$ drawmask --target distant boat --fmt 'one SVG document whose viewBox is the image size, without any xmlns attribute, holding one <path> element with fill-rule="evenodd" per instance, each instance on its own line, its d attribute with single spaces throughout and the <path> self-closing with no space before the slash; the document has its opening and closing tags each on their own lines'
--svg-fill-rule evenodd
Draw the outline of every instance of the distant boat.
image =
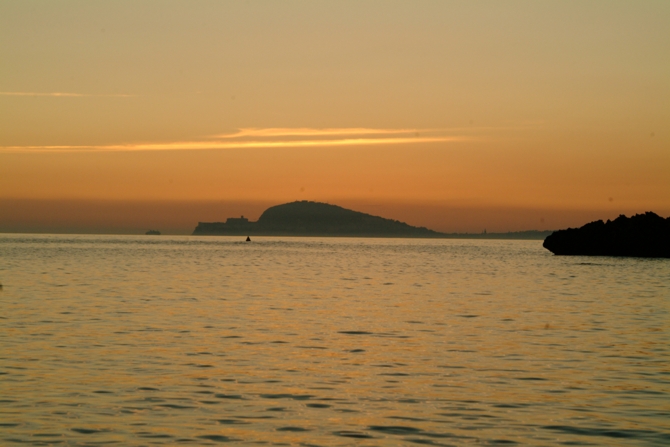
<svg viewBox="0 0 670 447">
<path fill-rule="evenodd" d="M 160 231 L 156 230 L 150 230 L 145 233 L 147 235 L 161 235 Z"/>
<path fill-rule="evenodd" d="M 251 240 L 249 236 L 247 236 L 246 241 L 246 242 L 250 242 Z"/>
</svg>

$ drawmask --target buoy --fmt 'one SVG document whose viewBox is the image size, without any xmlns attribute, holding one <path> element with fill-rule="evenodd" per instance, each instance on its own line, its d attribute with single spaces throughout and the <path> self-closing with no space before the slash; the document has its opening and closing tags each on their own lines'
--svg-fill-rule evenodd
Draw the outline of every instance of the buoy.
<svg viewBox="0 0 670 447">
<path fill-rule="evenodd" d="M 246 242 L 250 242 L 251 240 L 249 236 L 246 238 Z"/>
</svg>

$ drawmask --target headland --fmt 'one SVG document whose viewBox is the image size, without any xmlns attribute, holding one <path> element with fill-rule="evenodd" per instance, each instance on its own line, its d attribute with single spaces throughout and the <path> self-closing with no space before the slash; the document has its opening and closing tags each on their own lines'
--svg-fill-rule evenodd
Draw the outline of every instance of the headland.
<svg viewBox="0 0 670 447">
<path fill-rule="evenodd" d="M 600 220 L 589 223 L 579 228 L 572 228 L 556 231 L 545 239 L 543 246 L 556 255 L 613 256 L 670 258 L 670 218 L 664 218 L 652 212 L 647 212 L 643 214 L 638 214 L 628 218 L 624 214 L 612 221 L 604 222 Z"/>
</svg>

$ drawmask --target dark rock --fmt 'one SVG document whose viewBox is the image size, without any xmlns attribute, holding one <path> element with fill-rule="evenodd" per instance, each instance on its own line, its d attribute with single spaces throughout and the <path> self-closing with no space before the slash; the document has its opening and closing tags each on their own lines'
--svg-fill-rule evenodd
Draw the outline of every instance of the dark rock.
<svg viewBox="0 0 670 447">
<path fill-rule="evenodd" d="M 556 255 L 613 256 L 670 258 L 670 218 L 664 219 L 651 211 L 644 214 L 638 214 L 628 218 L 622 214 L 613 221 L 604 222 L 601 220 L 589 223 L 577 229 L 571 228 L 554 232 L 544 240 L 543 246 Z"/>
<path fill-rule="evenodd" d="M 147 235 L 161 235 L 160 231 L 156 230 L 150 230 L 145 233 Z"/>
</svg>

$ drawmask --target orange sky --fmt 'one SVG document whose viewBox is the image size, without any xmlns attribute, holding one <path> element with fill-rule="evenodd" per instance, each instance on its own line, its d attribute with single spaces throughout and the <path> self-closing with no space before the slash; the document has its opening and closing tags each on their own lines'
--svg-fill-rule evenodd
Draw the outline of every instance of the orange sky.
<svg viewBox="0 0 670 447">
<path fill-rule="evenodd" d="M 0 3 L 0 134 L 0 231 L 143 232 L 150 227 L 173 233 L 190 233 L 198 221 L 220 220 L 242 214 L 254 219 L 269 205 L 303 199 L 323 201 L 443 231 L 508 231 L 581 225 L 589 220 L 652 210 L 670 216 L 670 66 L 669 3 L 665 1 L 501 2 L 393 2 L 266 2 L 162 1 L 97 3 L 33 1 Z"/>
</svg>

